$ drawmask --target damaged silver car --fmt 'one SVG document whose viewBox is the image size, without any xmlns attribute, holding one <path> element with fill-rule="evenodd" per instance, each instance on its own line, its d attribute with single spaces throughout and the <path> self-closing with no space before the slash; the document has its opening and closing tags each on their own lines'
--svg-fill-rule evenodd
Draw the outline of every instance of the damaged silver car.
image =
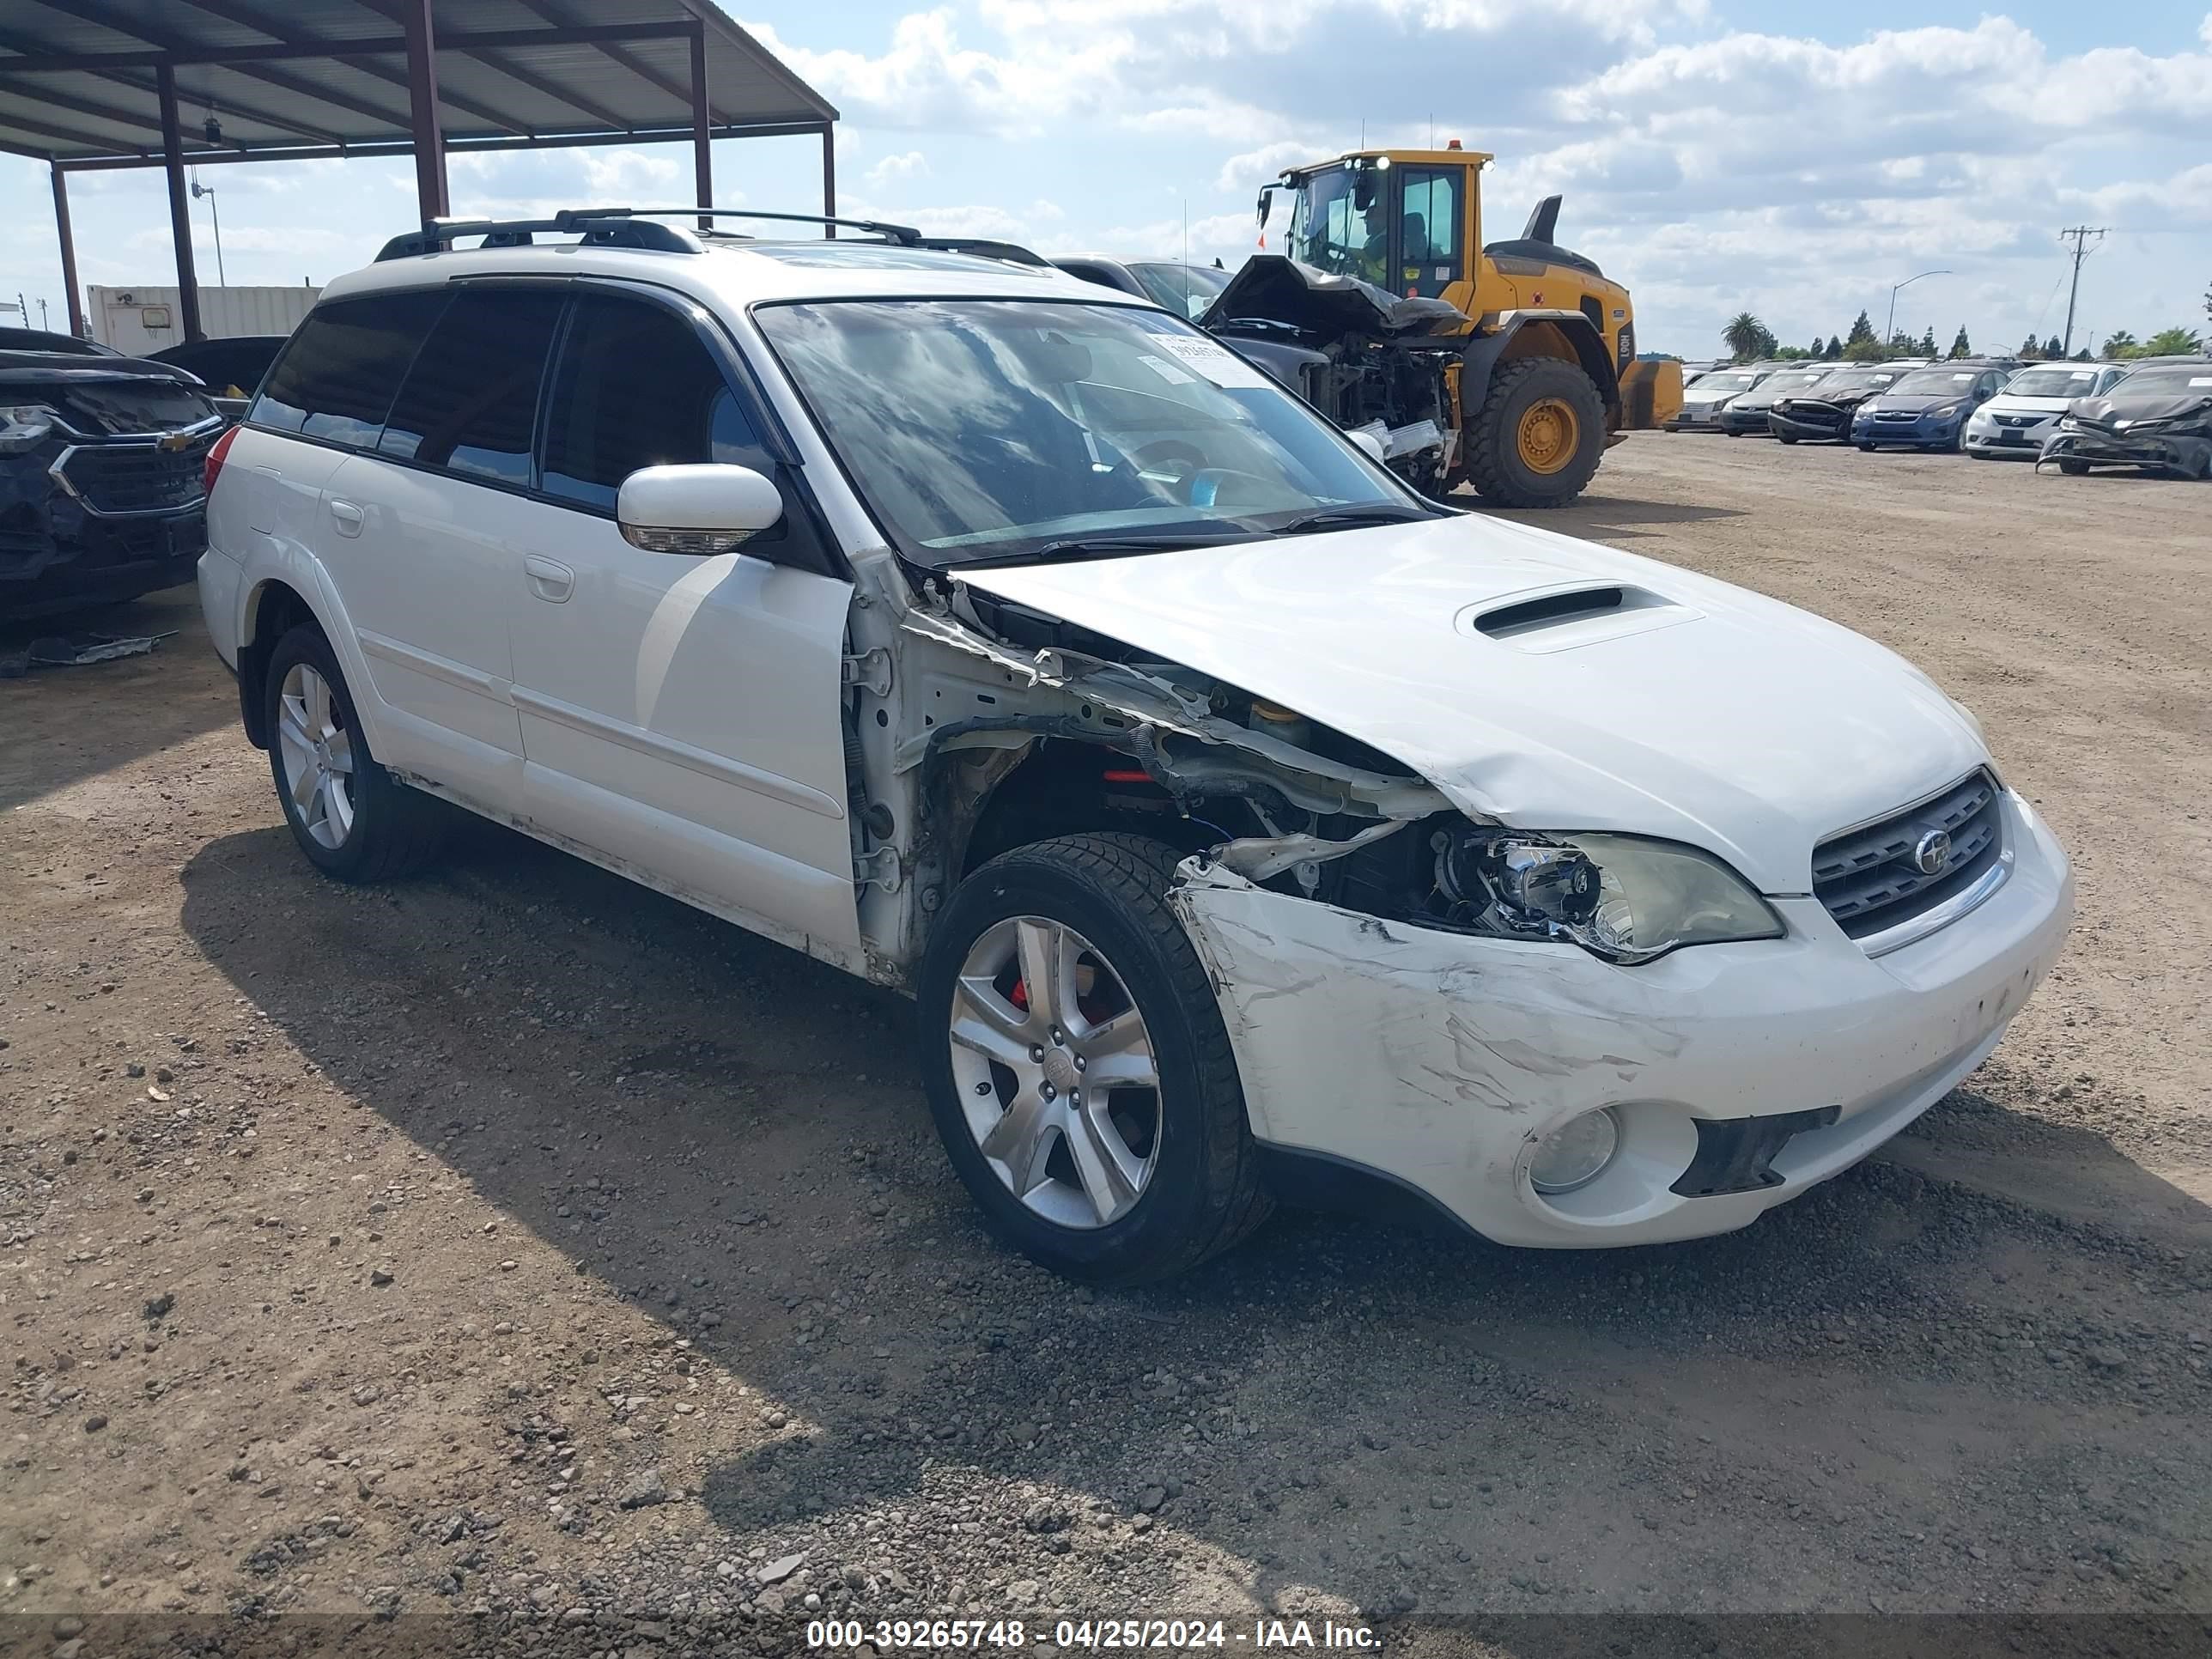
<svg viewBox="0 0 2212 1659">
<path fill-rule="evenodd" d="M 335 878 L 376 878 L 432 855 L 442 797 L 915 998 L 921 1078 L 950 1160 L 996 1231 L 1056 1270 L 1106 1283 L 1172 1274 L 1237 1242 L 1282 1197 L 1432 1216 L 1504 1243 L 1574 1248 L 1684 1238 L 1744 1225 L 1894 1135 L 1990 1051 L 2058 950 L 2072 905 L 2067 860 L 1960 707 L 1892 653 L 1813 616 L 1670 566 L 1425 501 L 1318 414 L 1178 316 L 1068 276 L 927 250 L 895 226 L 826 242 L 729 239 L 626 214 L 522 225 L 434 226 L 326 291 L 216 459 L 202 598 L 302 854 Z"/>
</svg>

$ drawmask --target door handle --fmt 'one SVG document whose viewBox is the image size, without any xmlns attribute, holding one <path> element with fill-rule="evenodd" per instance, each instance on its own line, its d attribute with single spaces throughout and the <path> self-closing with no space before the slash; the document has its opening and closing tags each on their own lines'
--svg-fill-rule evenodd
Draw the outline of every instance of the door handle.
<svg viewBox="0 0 2212 1659">
<path fill-rule="evenodd" d="M 334 498 L 329 501 L 329 509 L 340 534 L 353 538 L 360 534 L 365 520 L 364 510 L 355 504 Z"/>
<path fill-rule="evenodd" d="M 542 600 L 556 604 L 567 602 L 574 590 L 574 572 L 568 567 L 538 555 L 527 555 L 525 561 L 526 580 L 534 595 Z"/>
</svg>

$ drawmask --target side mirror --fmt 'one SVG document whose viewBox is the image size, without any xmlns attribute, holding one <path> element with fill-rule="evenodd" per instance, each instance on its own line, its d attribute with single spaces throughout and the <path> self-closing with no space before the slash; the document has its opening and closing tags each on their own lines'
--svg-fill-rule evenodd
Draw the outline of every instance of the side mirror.
<svg viewBox="0 0 2212 1659">
<path fill-rule="evenodd" d="M 1346 434 L 1352 442 L 1377 465 L 1384 464 L 1387 459 L 1384 441 L 1369 428 L 1349 429 Z"/>
<path fill-rule="evenodd" d="M 784 514 L 780 491 L 768 477 L 750 467 L 726 464 L 652 465 L 630 473 L 620 485 L 616 514 L 623 538 L 644 551 L 701 556 L 732 551 L 753 536 L 775 526 Z"/>
<path fill-rule="evenodd" d="M 1274 185 L 1262 185 L 1258 196 L 1255 209 L 1258 226 L 1263 230 L 1268 222 L 1271 215 Z"/>
</svg>

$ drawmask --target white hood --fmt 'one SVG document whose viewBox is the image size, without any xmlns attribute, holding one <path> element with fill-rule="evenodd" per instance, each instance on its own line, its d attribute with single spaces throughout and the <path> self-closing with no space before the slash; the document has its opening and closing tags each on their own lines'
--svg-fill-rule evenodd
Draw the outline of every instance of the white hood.
<svg viewBox="0 0 2212 1659">
<path fill-rule="evenodd" d="M 2076 398 L 2013 395 L 2000 392 L 1985 402 L 1981 407 L 1983 413 L 2033 413 L 2048 415 L 2063 414 Z"/>
<path fill-rule="evenodd" d="M 1680 568 L 1497 519 L 1456 516 L 1431 521 L 1091 562 L 951 573 L 958 580 L 1126 643 L 1149 659 L 1185 665 L 1356 738 L 1422 773 L 1464 809 L 1528 830 L 1613 830 L 1676 839 L 1716 852 L 1769 893 L 1806 892 L 1816 841 L 1941 789 L 1987 758 L 1978 728 L 1929 678 L 1881 646 L 1808 613 Z M 1550 624 L 1480 629 L 1475 621 L 1522 597 L 1597 585 L 1625 587 L 1624 605 Z"/>
</svg>

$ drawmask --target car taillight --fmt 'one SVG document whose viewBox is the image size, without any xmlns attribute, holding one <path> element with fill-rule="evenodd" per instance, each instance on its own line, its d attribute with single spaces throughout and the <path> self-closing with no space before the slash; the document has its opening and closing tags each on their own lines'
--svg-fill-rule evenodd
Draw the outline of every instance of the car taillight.
<svg viewBox="0 0 2212 1659">
<path fill-rule="evenodd" d="M 204 494 L 210 496 L 229 448 L 237 435 L 239 428 L 234 425 L 223 432 L 209 450 L 204 462 Z"/>
</svg>

